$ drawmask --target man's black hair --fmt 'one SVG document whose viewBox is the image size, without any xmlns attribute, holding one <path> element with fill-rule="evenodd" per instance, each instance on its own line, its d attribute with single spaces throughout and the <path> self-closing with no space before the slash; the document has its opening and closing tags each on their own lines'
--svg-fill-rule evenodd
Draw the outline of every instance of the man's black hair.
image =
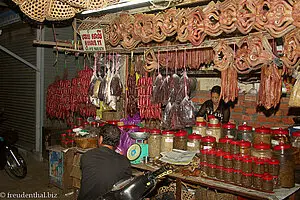
<svg viewBox="0 0 300 200">
<path fill-rule="evenodd" d="M 117 147 L 118 143 L 119 145 L 120 137 L 121 133 L 119 129 L 116 125 L 106 124 L 102 127 L 101 127 L 99 136 L 102 136 L 103 138 L 102 144 L 111 145 L 109 146 Z"/>
<path fill-rule="evenodd" d="M 221 91 L 221 87 L 219 86 L 215 86 L 211 89 L 211 93 L 216 93 L 220 95 Z"/>
</svg>

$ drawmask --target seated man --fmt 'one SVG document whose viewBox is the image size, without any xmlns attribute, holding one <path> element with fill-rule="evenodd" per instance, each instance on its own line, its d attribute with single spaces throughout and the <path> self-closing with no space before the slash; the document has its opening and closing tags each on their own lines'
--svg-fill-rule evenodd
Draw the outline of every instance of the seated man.
<svg viewBox="0 0 300 200">
<path fill-rule="evenodd" d="M 99 137 L 98 142 L 99 148 L 92 149 L 85 153 L 81 158 L 81 167 L 82 173 L 81 186 L 78 198 L 78 200 L 91 200 L 96 199 L 101 196 L 108 192 L 112 189 L 113 184 L 114 184 L 121 180 L 130 178 L 132 174 L 130 162 L 126 157 L 119 154 L 114 151 L 116 147 L 119 143 L 120 137 L 121 132 L 117 126 L 107 124 L 100 128 L 99 129 Z"/>
</svg>

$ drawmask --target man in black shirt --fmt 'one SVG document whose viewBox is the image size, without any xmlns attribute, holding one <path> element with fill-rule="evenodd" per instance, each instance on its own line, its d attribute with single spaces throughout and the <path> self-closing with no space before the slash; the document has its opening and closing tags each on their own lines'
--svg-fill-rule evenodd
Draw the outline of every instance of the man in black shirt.
<svg viewBox="0 0 300 200">
<path fill-rule="evenodd" d="M 81 186 L 78 198 L 78 200 L 94 200 L 108 192 L 112 189 L 113 184 L 114 184 L 121 180 L 130 178 L 132 174 L 130 162 L 126 157 L 119 154 L 114 151 L 119 142 L 121 132 L 117 126 L 113 125 L 106 124 L 101 128 L 99 128 L 99 137 L 98 142 L 99 148 L 92 149 L 84 154 L 81 159 L 81 167 L 82 173 Z"/>
<path fill-rule="evenodd" d="M 208 120 L 208 115 L 212 115 L 218 119 L 219 119 L 219 121 L 223 123 L 227 123 L 229 121 L 230 115 L 230 109 L 228 105 L 222 100 L 224 99 L 220 99 L 221 87 L 219 86 L 214 86 L 211 91 L 211 99 L 204 102 L 201 107 L 196 116 L 205 117 L 206 120 Z"/>
</svg>

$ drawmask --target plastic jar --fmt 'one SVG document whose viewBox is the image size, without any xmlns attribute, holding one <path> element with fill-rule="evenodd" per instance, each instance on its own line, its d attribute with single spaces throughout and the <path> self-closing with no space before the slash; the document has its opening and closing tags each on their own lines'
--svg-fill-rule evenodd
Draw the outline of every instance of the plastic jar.
<svg viewBox="0 0 300 200">
<path fill-rule="evenodd" d="M 68 140 L 68 144 L 67 145 L 69 148 L 74 147 L 75 147 L 75 141 L 73 139 L 69 139 L 71 140 Z"/>
<path fill-rule="evenodd" d="M 211 136 L 206 136 L 202 138 L 201 141 L 201 149 L 210 149 L 215 148 L 216 144 L 216 138 Z"/>
<path fill-rule="evenodd" d="M 293 147 L 289 144 L 284 144 L 282 145 L 278 145 L 274 147 L 274 152 L 273 150 L 274 157 L 280 161 L 280 163 L 279 178 L 281 187 L 287 188 L 291 188 L 295 186 L 295 170 L 294 172 L 295 164 L 294 157 L 295 151 L 290 147 Z"/>
<path fill-rule="evenodd" d="M 95 127 L 93 128 L 97 127 L 97 122 L 93 121 L 92 123 L 91 121 L 91 127 Z"/>
<path fill-rule="evenodd" d="M 256 189 L 261 189 L 262 187 L 262 186 L 263 178 L 262 180 L 263 174 L 258 174 L 254 173 L 253 176 L 253 187 Z"/>
<path fill-rule="evenodd" d="M 231 144 L 230 153 L 233 154 L 239 154 L 240 152 L 240 145 L 239 147 L 240 141 L 231 141 L 230 146 Z"/>
<path fill-rule="evenodd" d="M 61 146 L 64 148 L 68 148 L 68 140 L 65 140 L 61 141 Z"/>
<path fill-rule="evenodd" d="M 230 138 L 234 140 L 238 139 L 237 138 L 237 134 L 236 125 L 229 122 L 230 123 L 223 124 L 222 127 L 222 132 L 221 137 L 223 138 L 225 137 Z"/>
<path fill-rule="evenodd" d="M 192 151 L 198 153 L 200 152 L 200 147 L 201 139 L 202 139 L 201 135 L 199 135 L 195 133 L 188 135 L 187 147 L 187 151 Z"/>
<path fill-rule="evenodd" d="M 252 127 L 247 125 L 248 124 L 245 124 L 238 126 L 237 139 L 237 140 L 241 140 L 248 141 L 252 143 L 253 141 L 253 136 Z"/>
<path fill-rule="evenodd" d="M 203 122 L 196 122 L 196 126 L 193 127 L 193 132 L 197 134 L 202 136 L 202 137 L 206 136 L 206 122 L 202 121 Z"/>
<path fill-rule="evenodd" d="M 173 147 L 174 149 L 187 150 L 187 132 L 185 131 L 180 131 L 174 134 L 175 138 L 174 136 L 174 142 Z"/>
<path fill-rule="evenodd" d="M 173 144 L 174 132 L 170 131 L 162 131 L 161 142 L 161 152 L 169 152 L 173 150 Z"/>
<path fill-rule="evenodd" d="M 252 149 L 251 151 L 251 155 L 258 158 L 271 158 L 272 156 L 272 152 L 270 148 L 271 148 L 270 144 L 266 144 L 261 142 L 262 143 L 256 144 L 254 144 Z"/>
<path fill-rule="evenodd" d="M 206 131 L 206 135 L 209 136 L 215 137 L 217 142 L 218 142 L 221 137 L 221 123 L 214 124 L 212 123 L 208 123 L 208 126 Z"/>
<path fill-rule="evenodd" d="M 83 118 L 79 117 L 77 118 L 76 119 L 76 125 L 78 126 L 82 126 L 83 124 Z"/>
<path fill-rule="evenodd" d="M 204 149 L 200 151 L 200 161 L 203 162 L 207 163 L 208 159 L 207 158 L 208 151 L 211 149 Z"/>
<path fill-rule="evenodd" d="M 227 154 L 223 156 L 223 164 L 224 168 L 233 168 L 233 155 L 229 154 Z"/>
<path fill-rule="evenodd" d="M 265 173 L 269 173 L 269 163 L 271 159 L 272 158 L 262 158 L 264 162 L 264 169 Z"/>
<path fill-rule="evenodd" d="M 242 172 L 243 171 L 239 170 L 234 169 L 233 172 L 233 182 L 238 185 L 241 185 L 242 183 Z"/>
<path fill-rule="evenodd" d="M 233 182 L 233 168 L 224 168 L 223 171 L 223 175 L 224 181 L 228 182 L 230 182 L 228 183 Z"/>
<path fill-rule="evenodd" d="M 275 159 L 271 159 L 269 162 L 268 169 L 268 173 L 272 175 L 273 176 L 278 176 L 279 174 L 280 163 L 279 160 Z"/>
<path fill-rule="evenodd" d="M 264 143 L 267 144 L 271 144 L 271 132 L 270 128 L 268 128 L 261 126 L 263 127 L 256 128 L 255 131 L 253 139 L 254 146 L 256 144 Z"/>
<path fill-rule="evenodd" d="M 245 173 L 252 173 L 252 160 L 253 162 L 252 158 L 247 157 L 243 159 L 242 162 L 242 172 Z"/>
<path fill-rule="evenodd" d="M 148 146 L 149 158 L 156 159 L 160 157 L 161 147 L 161 130 L 157 129 L 153 129 L 151 130 L 150 131 L 150 135 L 148 139 Z"/>
<path fill-rule="evenodd" d="M 226 138 L 227 137 L 223 138 L 220 138 L 219 141 L 218 145 L 220 149 L 221 149 L 225 152 L 230 153 L 231 145 L 232 144 L 230 144 L 232 140 L 231 138 Z"/>
<path fill-rule="evenodd" d="M 248 187 L 248 188 L 252 186 L 252 182 L 253 174 L 251 173 L 246 173 L 242 172 L 242 186 L 244 187 Z"/>
<path fill-rule="evenodd" d="M 242 168 L 242 164 L 243 156 L 236 154 L 238 155 L 233 155 L 233 166 L 234 170 L 241 170 Z"/>
<path fill-rule="evenodd" d="M 223 173 L 224 168 L 221 166 L 216 166 L 216 171 L 215 175 L 216 173 L 216 178 L 220 180 L 223 180 L 223 175 L 224 171 Z"/>
<path fill-rule="evenodd" d="M 216 175 L 216 165 L 212 164 L 208 164 L 208 174 L 207 175 L 211 177 L 215 177 Z"/>
<path fill-rule="evenodd" d="M 61 142 L 66 141 L 67 137 L 67 134 L 66 133 L 62 133 L 61 136 Z"/>
<path fill-rule="evenodd" d="M 215 156 L 216 154 L 216 165 L 219 166 L 223 166 L 224 165 L 224 161 L 223 156 L 227 154 L 221 150 L 217 150 Z"/>
<path fill-rule="evenodd" d="M 216 162 L 216 151 L 213 149 L 209 149 L 211 150 L 207 151 L 207 163 L 210 164 L 215 164 Z"/>
<path fill-rule="evenodd" d="M 292 133 L 291 143 L 292 141 L 292 146 L 296 148 L 297 148 L 298 152 L 297 150 L 297 153 L 295 153 L 295 163 L 296 165 L 300 164 L 300 131 L 297 131 L 295 132 Z"/>
<path fill-rule="evenodd" d="M 242 140 L 241 142 L 240 140 L 239 146 L 240 150 L 240 154 L 243 156 L 248 155 L 250 156 L 251 154 L 251 143 L 248 141 L 246 141 Z"/>
<path fill-rule="evenodd" d="M 209 171 L 209 167 L 207 163 L 200 163 L 200 166 L 203 172 L 204 172 L 207 176 L 209 172 L 207 171 Z"/>
<path fill-rule="evenodd" d="M 265 172 L 265 168 L 264 170 L 265 165 L 265 161 L 262 159 L 255 159 L 253 167 L 253 173 L 258 174 L 264 174 Z"/>
<path fill-rule="evenodd" d="M 273 181 L 273 177 L 269 174 L 265 174 L 267 175 L 264 175 L 262 179 L 263 179 L 262 186 L 262 190 L 269 192 L 272 192 L 274 187 Z"/>
<path fill-rule="evenodd" d="M 273 147 L 280 144 L 290 144 L 291 142 L 290 143 L 289 131 L 286 129 L 278 128 L 280 129 L 276 129 L 272 130 L 271 143 L 272 147 Z"/>
</svg>

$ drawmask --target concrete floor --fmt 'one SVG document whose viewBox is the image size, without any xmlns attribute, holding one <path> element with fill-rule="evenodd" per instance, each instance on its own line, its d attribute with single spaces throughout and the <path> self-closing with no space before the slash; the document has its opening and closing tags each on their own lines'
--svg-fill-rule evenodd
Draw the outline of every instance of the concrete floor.
<svg viewBox="0 0 300 200">
<path fill-rule="evenodd" d="M 76 199 L 74 193 L 70 195 L 65 195 L 62 190 L 48 183 L 48 160 L 41 161 L 36 161 L 33 157 L 25 156 L 24 157 L 27 163 L 28 173 L 24 179 L 20 180 L 15 180 L 10 177 L 4 170 L 0 171 L 0 199 L 9 199 L 7 198 L 1 198 L 3 194 L 7 195 L 8 193 L 13 194 L 19 194 L 24 192 L 29 194 L 30 193 L 37 193 L 42 194 L 44 191 L 46 195 L 48 191 L 50 195 L 57 194 L 56 198 L 46 198 L 49 199 L 58 199 L 71 200 Z M 40 198 L 31 198 L 34 199 L 42 199 Z M 73 191 L 67 191 L 68 193 Z M 18 197 L 13 199 L 19 199 Z"/>
</svg>

